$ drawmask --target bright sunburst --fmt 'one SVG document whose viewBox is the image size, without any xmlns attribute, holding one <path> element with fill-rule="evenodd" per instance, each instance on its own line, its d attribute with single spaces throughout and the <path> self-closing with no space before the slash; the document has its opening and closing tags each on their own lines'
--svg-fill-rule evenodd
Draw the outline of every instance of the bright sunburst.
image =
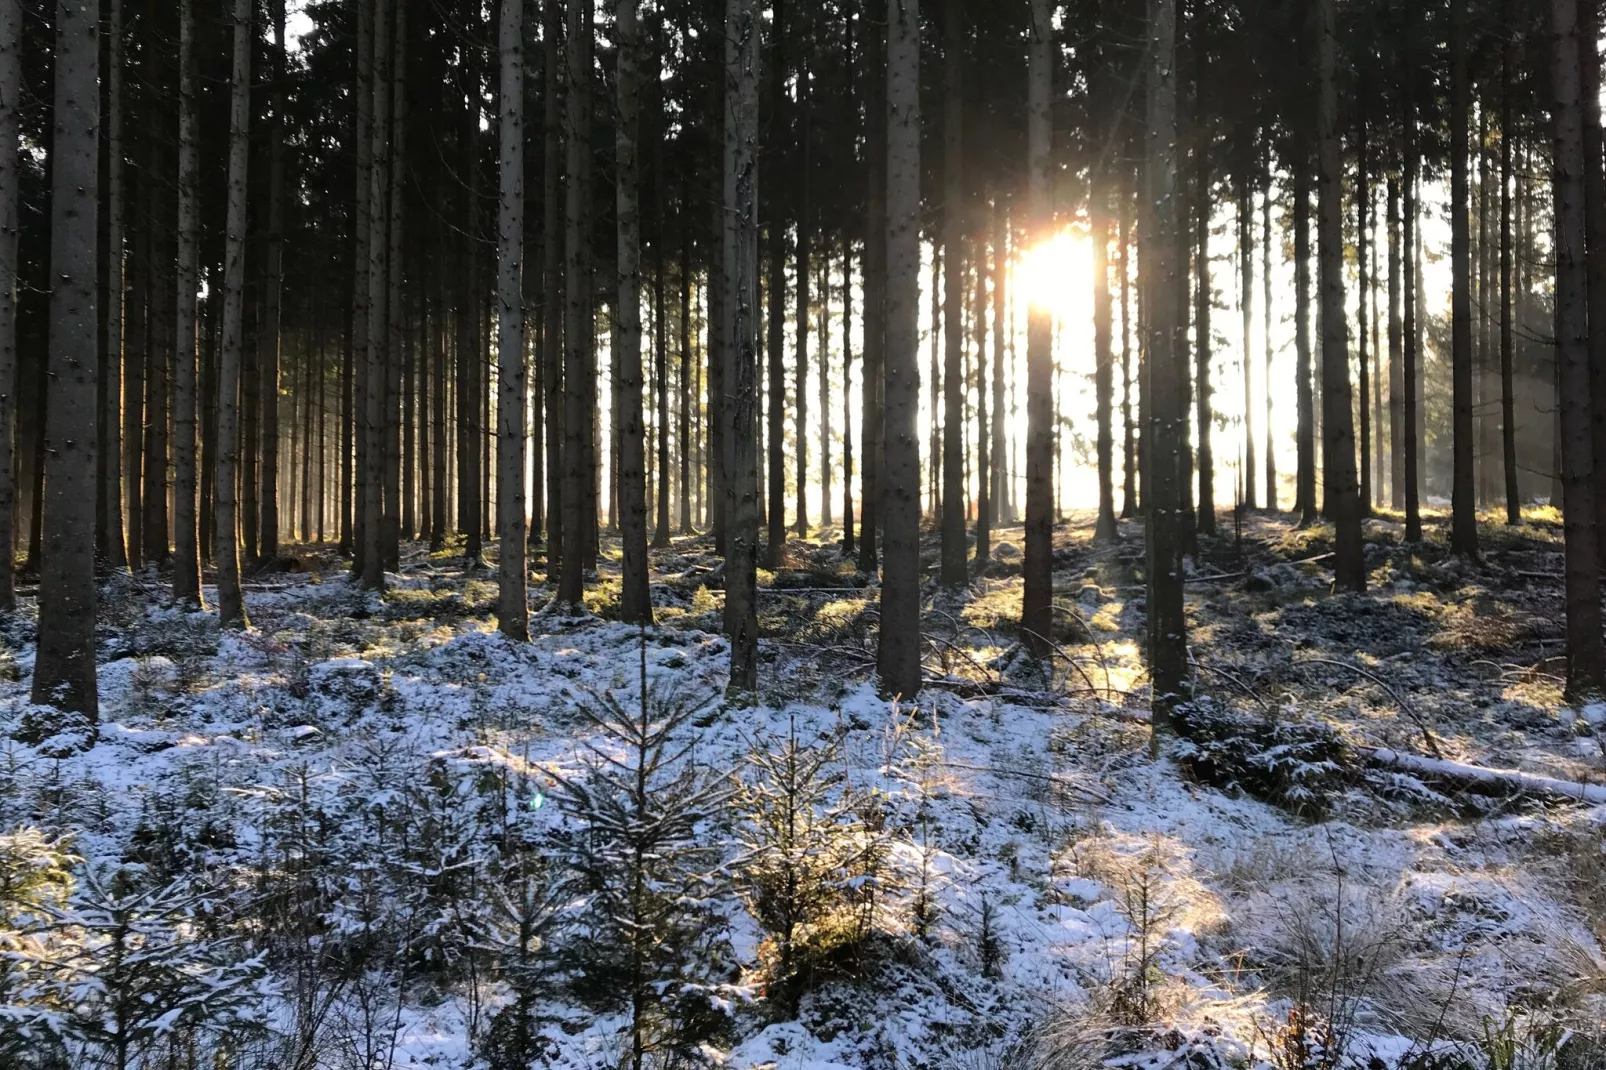
<svg viewBox="0 0 1606 1070">
<path fill-rule="evenodd" d="M 1058 322 L 1074 322 L 1078 316 L 1090 315 L 1093 278 L 1093 257 L 1091 245 L 1086 234 L 1068 227 L 1024 251 L 1016 267 L 1014 277 L 1020 295 L 1031 307 L 1051 312 Z"/>
</svg>

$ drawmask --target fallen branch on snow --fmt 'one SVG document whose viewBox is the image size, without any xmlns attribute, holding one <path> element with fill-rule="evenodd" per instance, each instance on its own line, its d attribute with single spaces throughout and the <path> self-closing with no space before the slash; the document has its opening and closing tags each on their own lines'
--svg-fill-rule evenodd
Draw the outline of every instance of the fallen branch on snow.
<svg viewBox="0 0 1606 1070">
<path fill-rule="evenodd" d="M 1500 770 L 1438 758 L 1431 758 L 1386 748 L 1357 747 L 1357 752 L 1374 765 L 1448 781 L 1478 794 L 1529 794 L 1554 799 L 1606 805 L 1606 786 L 1566 780 L 1512 770 Z"/>
</svg>

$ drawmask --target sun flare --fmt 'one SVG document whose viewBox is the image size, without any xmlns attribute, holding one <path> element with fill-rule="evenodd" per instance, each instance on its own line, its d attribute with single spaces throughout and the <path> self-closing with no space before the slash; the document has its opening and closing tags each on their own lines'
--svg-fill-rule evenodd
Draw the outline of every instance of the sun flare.
<svg viewBox="0 0 1606 1070">
<path fill-rule="evenodd" d="M 1086 234 L 1068 227 L 1025 250 L 1016 266 L 1014 276 L 1020 294 L 1030 307 L 1051 312 L 1057 320 L 1063 322 L 1077 315 L 1090 312 L 1093 275 L 1093 250 Z"/>
</svg>

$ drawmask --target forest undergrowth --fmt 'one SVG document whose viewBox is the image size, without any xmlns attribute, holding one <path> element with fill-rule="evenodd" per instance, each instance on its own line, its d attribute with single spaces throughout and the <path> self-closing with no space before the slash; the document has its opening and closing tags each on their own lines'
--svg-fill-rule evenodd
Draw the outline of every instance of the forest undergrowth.
<svg viewBox="0 0 1606 1070">
<path fill-rule="evenodd" d="M 252 630 L 220 633 L 213 616 L 175 611 L 153 572 L 103 590 L 100 632 L 102 722 L 95 742 L 55 709 L 28 705 L 33 601 L 7 626 L 0 698 L 0 1065 L 23 1067 L 484 1067 L 1071 1068 L 1096 1066 L 1560 1070 L 1606 1066 L 1606 811 L 1583 786 L 1606 785 L 1606 707 L 1563 704 L 1560 522 L 1540 511 L 1518 529 L 1491 524 L 1480 562 L 1449 557 L 1438 523 L 1412 548 L 1395 518 L 1366 521 L 1367 594 L 1330 594 L 1329 531 L 1248 514 L 1192 556 L 1187 591 L 1195 697 L 1158 761 L 1148 758 L 1141 525 L 1124 521 L 1119 543 L 1097 547 L 1081 514 L 1055 528 L 1055 653 L 1037 662 L 1018 644 L 1020 528 L 1007 528 L 966 591 L 926 590 L 924 689 L 918 700 L 888 701 L 873 686 L 878 592 L 830 537 L 790 542 L 783 569 L 760 573 L 760 704 L 726 702 L 719 560 L 705 537 L 653 552 L 655 626 L 615 623 L 618 557 L 607 545 L 583 615 L 549 609 L 549 589 L 532 587 L 532 643 L 513 643 L 494 631 L 495 575 L 412 545 L 382 598 L 351 583 L 332 554 L 301 547 L 295 571 L 255 576 L 245 590 Z M 1465 767 L 1531 773 L 1530 782 L 1468 779 Z"/>
</svg>

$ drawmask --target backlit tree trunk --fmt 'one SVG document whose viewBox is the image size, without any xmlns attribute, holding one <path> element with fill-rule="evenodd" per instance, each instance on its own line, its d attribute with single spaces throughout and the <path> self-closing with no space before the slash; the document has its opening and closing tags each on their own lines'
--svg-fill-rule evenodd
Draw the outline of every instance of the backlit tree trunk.
<svg viewBox="0 0 1606 1070">
<path fill-rule="evenodd" d="M 723 303 L 726 372 L 723 385 L 728 394 L 723 407 L 727 534 L 725 628 L 732 648 L 728 692 L 742 696 L 757 690 L 758 630 L 756 595 L 759 490 L 756 439 L 758 332 L 758 208 L 756 147 L 758 128 L 759 23 L 756 0 L 727 0 L 726 12 L 722 262 L 728 287 Z"/>
<path fill-rule="evenodd" d="M 1366 579 L 1361 532 L 1353 415 L 1353 396 L 1348 365 L 1347 325 L 1344 301 L 1342 178 L 1338 125 L 1336 0 L 1319 0 L 1317 5 L 1319 198 L 1318 238 L 1322 323 L 1323 461 L 1327 496 L 1335 526 L 1335 584 L 1339 590 L 1364 591 Z"/>
<path fill-rule="evenodd" d="M 940 580 L 945 587 L 962 588 L 968 580 L 964 490 L 964 456 L 963 301 L 966 266 L 964 257 L 965 205 L 962 110 L 964 102 L 962 80 L 964 38 L 961 0 L 944 0 L 944 146 L 943 241 L 944 249 L 943 336 L 944 340 L 942 470 Z"/>
<path fill-rule="evenodd" d="M 636 0 L 618 0 L 616 29 L 617 39 L 616 203 L 618 288 L 613 328 L 617 340 L 620 429 L 619 497 L 621 512 L 622 568 L 621 619 L 630 623 L 652 623 L 652 612 L 649 592 L 643 410 L 643 372 L 641 344 L 639 167 L 637 158 L 640 81 L 640 47 Z"/>
<path fill-rule="evenodd" d="M 920 141 L 919 75 L 920 71 L 919 0 L 888 0 L 886 39 L 886 272 L 884 336 L 883 495 L 884 558 L 877 666 L 886 692 L 912 699 L 921 689 L 920 611 L 921 561 L 919 538 L 921 499 L 918 428 L 919 393 Z M 1045 9 L 1047 0 L 1034 0 Z"/>
<path fill-rule="evenodd" d="M 1170 731 L 1172 711 L 1188 698 L 1187 634 L 1181 561 L 1184 542 L 1182 478 L 1185 464 L 1187 413 L 1180 379 L 1186 376 L 1185 351 L 1179 338 L 1178 281 L 1183 235 L 1179 202 L 1176 119 L 1176 0 L 1148 0 L 1148 132 L 1146 216 L 1140 230 L 1146 238 L 1141 250 L 1148 339 L 1145 368 L 1144 501 L 1146 524 L 1146 597 L 1152 719 L 1151 752 L 1157 752 L 1161 735 Z"/>
<path fill-rule="evenodd" d="M 1093 262 L 1093 296 L 1098 485 L 1098 509 L 1094 535 L 1095 543 L 1108 543 L 1115 539 L 1117 532 L 1114 504 L 1114 477 L 1112 313 L 1108 255 L 1110 232 L 1107 192 L 1095 186 L 1090 192 L 1090 215 Z"/>
<path fill-rule="evenodd" d="M 595 418 L 585 383 L 594 375 L 592 287 L 586 188 L 590 176 L 592 17 L 592 0 L 570 0 L 567 46 L 566 154 L 565 281 L 564 447 L 562 465 L 562 555 L 557 598 L 562 602 L 578 607 L 583 594 L 583 572 L 589 533 L 595 519 L 584 516 L 586 503 L 594 498 L 589 460 Z"/>
<path fill-rule="evenodd" d="M 1476 498 L 1474 463 L 1474 433 L 1470 234 L 1468 215 L 1469 184 L 1468 169 L 1468 132 L 1470 93 L 1467 70 L 1464 2 L 1451 3 L 1450 34 L 1451 90 L 1450 134 L 1451 191 L 1449 206 L 1451 220 L 1452 272 L 1451 355 L 1452 377 L 1452 449 L 1453 455 L 1451 552 L 1469 556 L 1477 555 Z"/>
<path fill-rule="evenodd" d="M 122 481 L 123 422 L 122 410 L 124 334 L 125 257 L 123 128 L 125 31 L 123 0 L 109 0 L 107 7 L 107 110 L 106 114 L 107 246 L 104 322 L 106 355 L 101 393 L 105 404 L 100 423 L 100 460 L 104 551 L 108 567 L 119 570 L 127 568 Z M 0 171 L 15 180 L 16 123 L 15 96 L 8 96 L 0 104 L 8 113 L 0 118 L 0 152 L 11 154 L 9 160 L 0 160 Z M 0 553 L 6 557 L 0 568 L 0 608 L 9 608 L 11 577 L 14 538 L 0 530 Z M 10 374 L 0 371 L 2 406 L 11 407 L 13 415 L 0 415 L 0 421 L 14 420 L 14 351 Z M 15 244 L 15 192 L 0 227 L 4 240 Z M 10 79 L 0 70 L 0 93 L 10 94 L 20 87 L 20 68 L 13 66 Z M 14 346 L 15 325 L 0 323 L 0 346 Z M 0 478 L 9 484 L 14 478 L 10 455 L 0 456 Z M 12 438 L 9 422 L 0 422 L 0 451 L 10 451 Z M 11 525 L 14 506 L 0 501 L 1 525 Z M 9 63 L 18 64 L 16 39 L 9 45 Z M 14 278 L 14 253 L 11 268 L 4 277 Z"/>
<path fill-rule="evenodd" d="M 218 362 L 217 431 L 214 502 L 219 619 L 225 627 L 246 628 L 248 624 L 240 582 L 239 530 L 236 495 L 239 448 L 239 408 L 244 300 L 247 172 L 249 143 L 250 0 L 234 0 L 225 258 L 224 271 L 222 339 Z"/>
<path fill-rule="evenodd" d="M 1046 309 L 1034 306 L 1028 312 L 1026 468 L 1026 493 L 1021 630 L 1023 646 L 1040 657 L 1052 650 L 1052 553 L 1054 428 L 1053 413 L 1052 314 Z M 1051 158 L 1052 154 L 1053 34 L 1051 0 L 1032 0 L 1027 85 L 1027 180 L 1029 233 L 1036 241 L 1046 238 L 1053 225 Z"/>
</svg>

